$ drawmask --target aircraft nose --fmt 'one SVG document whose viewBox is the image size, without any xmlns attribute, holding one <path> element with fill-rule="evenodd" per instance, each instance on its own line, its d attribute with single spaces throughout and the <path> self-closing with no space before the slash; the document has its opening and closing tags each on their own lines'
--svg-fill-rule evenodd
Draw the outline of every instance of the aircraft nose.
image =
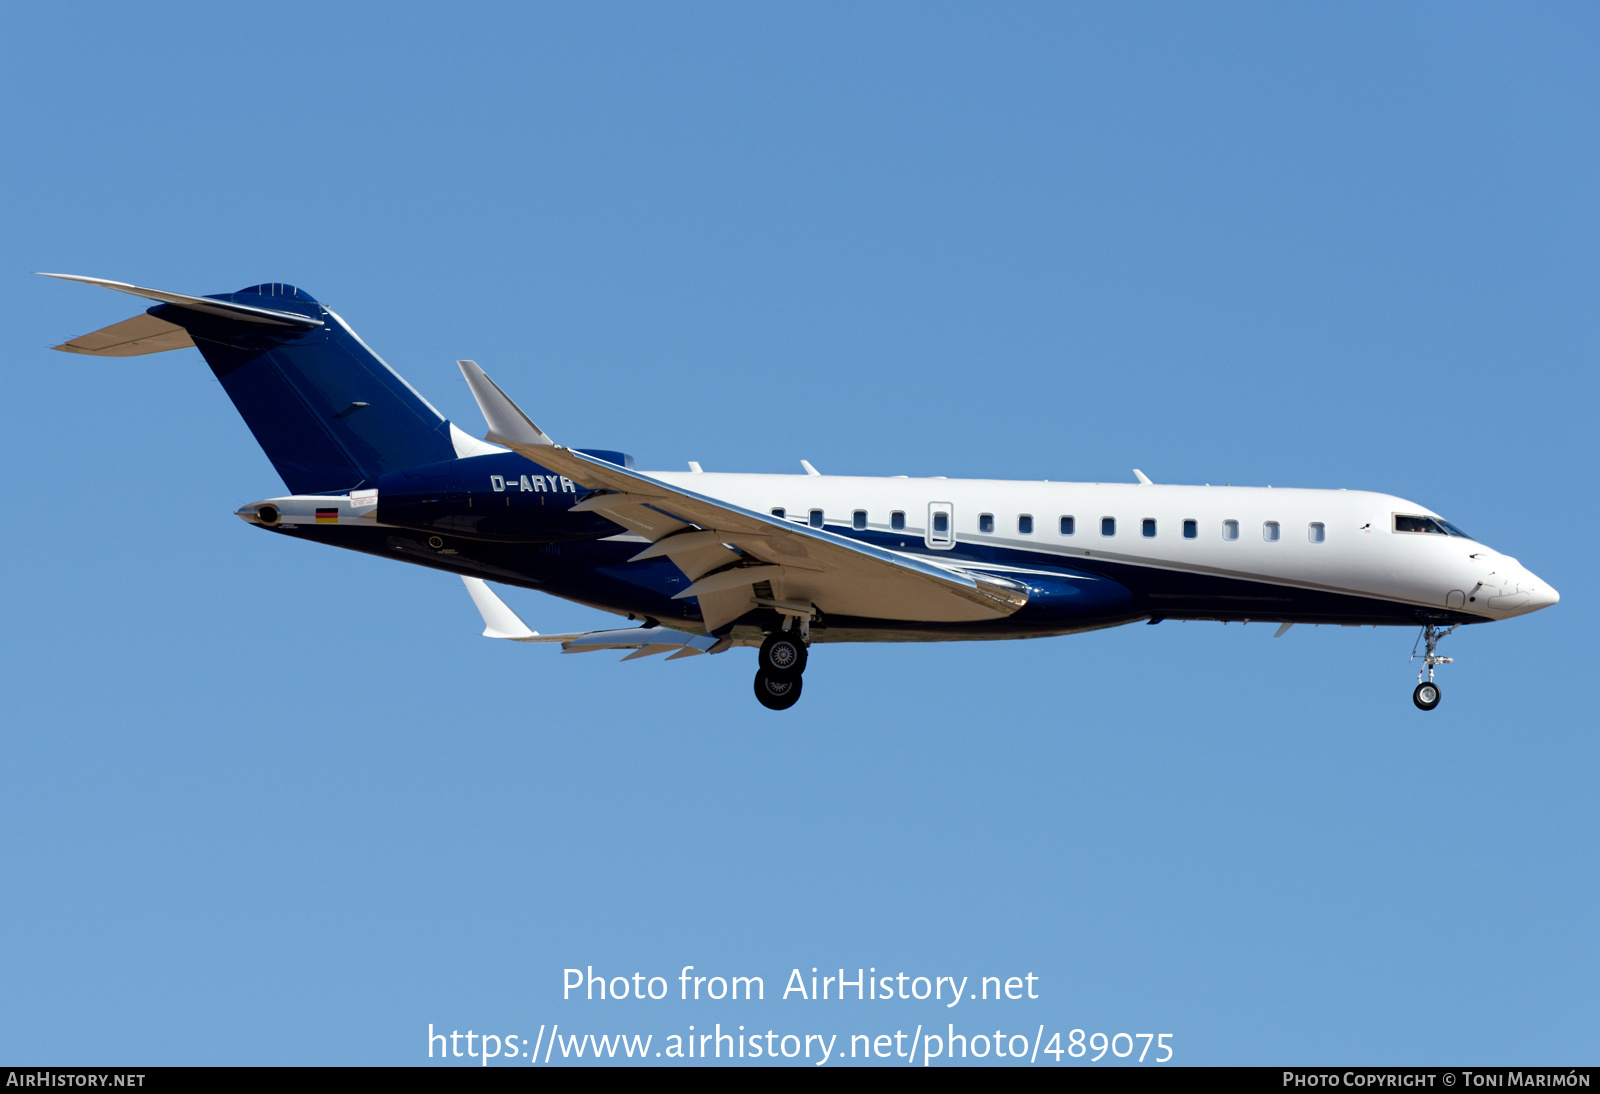
<svg viewBox="0 0 1600 1094">
<path fill-rule="evenodd" d="M 1506 618 L 1526 614 L 1557 604 L 1560 599 L 1559 593 L 1551 586 L 1513 559 L 1502 557 L 1475 591 L 1478 605 L 1497 617 Z"/>
<path fill-rule="evenodd" d="M 1530 598 L 1527 607 L 1527 611 L 1533 611 L 1552 606 L 1560 601 L 1560 593 L 1535 575 L 1528 573 L 1529 584 Z"/>
<path fill-rule="evenodd" d="M 1508 587 L 1503 587 L 1499 596 L 1490 597 L 1490 608 L 1497 607 L 1511 615 L 1527 614 L 1553 605 L 1559 601 L 1560 595 L 1552 586 L 1523 567 Z"/>
</svg>

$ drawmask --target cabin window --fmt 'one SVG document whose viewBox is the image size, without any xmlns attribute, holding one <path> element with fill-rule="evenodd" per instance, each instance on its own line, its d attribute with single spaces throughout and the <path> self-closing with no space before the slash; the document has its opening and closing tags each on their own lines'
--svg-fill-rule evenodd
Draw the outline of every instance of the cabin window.
<svg viewBox="0 0 1600 1094">
<path fill-rule="evenodd" d="M 1068 536 L 1075 534 L 1075 518 L 1072 516 L 1061 516 L 1059 522 L 1059 530 L 1061 535 Z"/>
<path fill-rule="evenodd" d="M 853 512 L 852 521 L 852 529 L 858 531 L 867 529 L 867 512 L 863 510 L 857 510 Z"/>
<path fill-rule="evenodd" d="M 1017 527 L 1020 534 L 1029 535 L 1033 534 L 1033 517 L 1030 515 L 1019 515 Z"/>
<path fill-rule="evenodd" d="M 1269 521 L 1264 523 L 1263 528 L 1263 537 L 1266 542 L 1275 542 L 1279 540 L 1280 536 L 1280 526 L 1278 522 L 1274 521 Z"/>
<path fill-rule="evenodd" d="M 1101 532 L 1103 536 L 1114 536 L 1116 531 L 1116 522 L 1114 517 L 1103 517 L 1101 523 Z"/>
<path fill-rule="evenodd" d="M 1237 520 L 1225 520 L 1222 526 L 1222 536 L 1225 541 L 1236 541 L 1239 537 L 1239 524 Z"/>
<path fill-rule="evenodd" d="M 771 515 L 777 518 L 784 518 L 786 514 L 785 508 L 781 507 L 775 507 L 771 509 Z"/>
<path fill-rule="evenodd" d="M 1321 543 L 1325 541 L 1325 525 L 1320 522 L 1311 522 L 1308 528 L 1308 535 L 1310 543 Z"/>
<path fill-rule="evenodd" d="M 936 512 L 933 516 L 933 531 L 940 535 L 948 534 L 949 528 L 949 513 L 942 512 Z"/>
<path fill-rule="evenodd" d="M 988 534 L 994 532 L 994 519 L 992 514 L 988 513 L 981 513 L 978 521 L 980 533 Z"/>
<path fill-rule="evenodd" d="M 822 528 L 824 525 L 824 511 L 821 509 L 812 509 L 809 513 L 809 525 L 814 528 Z"/>
<path fill-rule="evenodd" d="M 904 511 L 895 511 L 891 513 L 891 529 L 898 531 L 903 531 L 906 526 Z"/>
<path fill-rule="evenodd" d="M 1183 529 L 1182 534 L 1184 538 L 1190 539 L 1194 539 L 1198 537 L 1198 524 L 1196 520 L 1192 519 L 1186 519 L 1183 523 Z"/>
<path fill-rule="evenodd" d="M 1157 530 L 1157 523 L 1155 519 L 1151 518 L 1143 518 L 1141 526 L 1141 533 L 1146 538 L 1155 538 Z"/>
</svg>

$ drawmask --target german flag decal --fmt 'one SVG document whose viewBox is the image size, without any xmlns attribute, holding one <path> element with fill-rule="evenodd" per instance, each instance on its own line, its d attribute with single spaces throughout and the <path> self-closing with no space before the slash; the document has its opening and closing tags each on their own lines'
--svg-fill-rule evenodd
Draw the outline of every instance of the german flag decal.
<svg viewBox="0 0 1600 1094">
<path fill-rule="evenodd" d="M 316 508 L 315 520 L 317 524 L 331 523 L 338 524 L 338 508 Z"/>
</svg>

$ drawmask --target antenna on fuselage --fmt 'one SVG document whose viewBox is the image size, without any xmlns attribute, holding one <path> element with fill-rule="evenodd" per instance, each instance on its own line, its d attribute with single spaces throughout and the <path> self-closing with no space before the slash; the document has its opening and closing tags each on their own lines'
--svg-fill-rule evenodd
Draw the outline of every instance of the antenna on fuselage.
<svg viewBox="0 0 1600 1094">
<path fill-rule="evenodd" d="M 1135 468 L 1133 472 L 1140 484 L 1145 485 L 1153 485 L 1152 480 L 1139 469 Z"/>
</svg>

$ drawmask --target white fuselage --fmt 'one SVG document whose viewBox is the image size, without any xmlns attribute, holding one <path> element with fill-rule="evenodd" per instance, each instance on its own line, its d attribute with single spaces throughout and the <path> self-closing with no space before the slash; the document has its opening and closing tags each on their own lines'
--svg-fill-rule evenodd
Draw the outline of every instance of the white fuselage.
<svg viewBox="0 0 1600 1094">
<path fill-rule="evenodd" d="M 1491 620 L 1524 614 L 1558 602 L 1558 593 L 1515 560 L 1467 537 L 1395 530 L 1397 514 L 1439 518 L 1428 508 L 1395 496 L 1368 491 L 922 478 L 650 472 L 666 483 L 766 513 L 781 508 L 788 520 L 815 523 L 814 510 L 830 530 L 868 533 L 885 546 L 937 557 L 938 551 L 985 547 L 1028 555 L 1060 566 L 1087 558 L 1149 569 L 1245 580 L 1375 599 L 1422 608 L 1447 609 Z M 935 528 L 940 512 L 947 514 L 948 533 Z"/>
</svg>

